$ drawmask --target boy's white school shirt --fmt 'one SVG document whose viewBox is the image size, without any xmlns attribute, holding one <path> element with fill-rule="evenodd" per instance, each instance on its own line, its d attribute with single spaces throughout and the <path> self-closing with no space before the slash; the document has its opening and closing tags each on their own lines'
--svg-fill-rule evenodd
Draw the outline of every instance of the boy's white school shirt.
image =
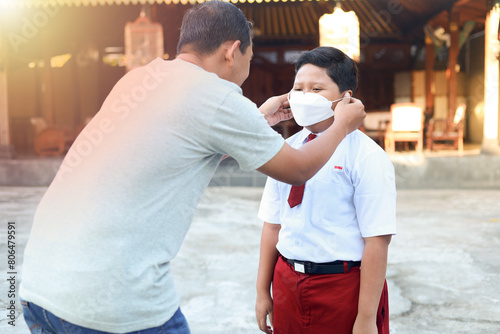
<svg viewBox="0 0 500 334">
<path fill-rule="evenodd" d="M 262 198 L 258 215 L 260 219 L 273 224 L 281 224 L 277 249 L 286 258 L 320 263 L 338 260 L 348 260 L 357 261 L 361 260 L 364 247 L 364 238 L 382 235 L 392 235 L 396 233 L 396 193 L 394 168 L 387 154 L 375 142 L 357 129 L 348 135 L 339 145 L 333 155 L 320 171 L 306 182 L 302 203 L 291 209 L 287 201 L 291 186 L 268 177 Z M 287 139 L 288 144 L 295 148 L 302 146 L 311 132 L 305 129 Z"/>
</svg>

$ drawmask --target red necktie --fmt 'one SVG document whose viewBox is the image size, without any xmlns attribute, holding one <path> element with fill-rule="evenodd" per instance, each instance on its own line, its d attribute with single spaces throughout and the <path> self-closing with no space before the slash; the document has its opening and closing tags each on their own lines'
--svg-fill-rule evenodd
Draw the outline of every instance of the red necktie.
<svg viewBox="0 0 500 334">
<path fill-rule="evenodd" d="M 288 198 L 288 202 L 290 206 L 291 209 L 302 202 L 303 195 L 305 187 L 305 183 L 299 186 L 292 185 L 290 193 Z M 308 142 L 313 139 L 318 135 L 311 133 L 308 137 L 307 142 Z"/>
</svg>

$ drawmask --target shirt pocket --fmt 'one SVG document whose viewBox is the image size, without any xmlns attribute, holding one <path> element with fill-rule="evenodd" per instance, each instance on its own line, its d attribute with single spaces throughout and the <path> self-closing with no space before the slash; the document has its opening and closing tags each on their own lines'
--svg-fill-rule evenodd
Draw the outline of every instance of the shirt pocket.
<svg viewBox="0 0 500 334">
<path fill-rule="evenodd" d="M 353 201 L 354 189 L 349 177 L 341 170 L 330 170 L 329 175 L 317 175 L 318 177 L 311 179 L 309 188 L 314 207 L 311 213 L 311 224 L 320 225 L 324 227 L 329 226 L 343 226 L 352 224 L 356 217 L 354 205 Z"/>
</svg>

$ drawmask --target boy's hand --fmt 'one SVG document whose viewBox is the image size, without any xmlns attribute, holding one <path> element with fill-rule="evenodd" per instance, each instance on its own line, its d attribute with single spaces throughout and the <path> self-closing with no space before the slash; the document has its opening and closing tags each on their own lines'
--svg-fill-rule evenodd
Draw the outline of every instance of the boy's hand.
<svg viewBox="0 0 500 334">
<path fill-rule="evenodd" d="M 261 331 L 267 334 L 273 334 L 272 328 L 273 318 L 273 302 L 270 294 L 265 295 L 267 296 L 262 296 L 258 295 L 257 297 L 255 309 L 256 313 L 256 317 L 259 328 Z M 267 316 L 269 316 L 271 326 L 267 326 Z"/>
<path fill-rule="evenodd" d="M 287 99 L 287 94 L 283 94 L 283 95 L 271 97 L 265 102 L 263 103 L 259 109 L 266 119 L 269 125 L 273 126 L 279 123 L 279 122 L 291 119 L 293 116 L 289 107 L 289 103 Z"/>
<path fill-rule="evenodd" d="M 339 123 L 346 131 L 346 135 L 356 130 L 361 126 L 366 115 L 364 108 L 364 106 L 360 100 L 353 98 L 349 98 L 349 94 L 346 93 L 343 100 L 337 103 L 334 111 L 335 119 L 335 123 Z"/>
<path fill-rule="evenodd" d="M 357 317 L 354 324 L 352 333 L 355 334 L 377 334 L 378 332 L 377 326 L 376 324 L 376 320 L 372 319 L 362 319 L 361 317 Z"/>
</svg>

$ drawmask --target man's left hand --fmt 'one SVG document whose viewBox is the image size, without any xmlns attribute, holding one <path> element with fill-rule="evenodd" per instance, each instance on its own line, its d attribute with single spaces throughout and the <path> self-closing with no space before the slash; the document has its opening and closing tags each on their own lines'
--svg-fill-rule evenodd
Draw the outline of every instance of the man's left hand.
<svg viewBox="0 0 500 334">
<path fill-rule="evenodd" d="M 270 126 L 274 126 L 280 122 L 288 120 L 294 117 L 289 106 L 289 103 L 287 99 L 287 94 L 283 94 L 283 95 L 271 97 L 265 102 L 261 106 L 259 109 L 263 114 L 267 121 Z"/>
</svg>

